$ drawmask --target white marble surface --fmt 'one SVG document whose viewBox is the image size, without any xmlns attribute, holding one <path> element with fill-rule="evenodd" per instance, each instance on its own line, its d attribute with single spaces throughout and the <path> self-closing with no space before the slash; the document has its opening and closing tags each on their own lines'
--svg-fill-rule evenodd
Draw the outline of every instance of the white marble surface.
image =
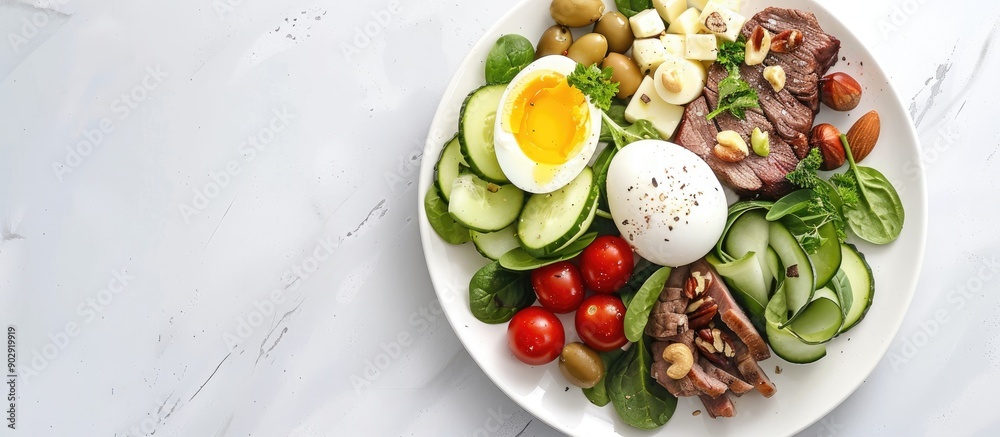
<svg viewBox="0 0 1000 437">
<path fill-rule="evenodd" d="M 256 1 L 1 0 L 0 5 L 0 261 L 0 325 L 17 327 L 16 430 L 1 428 L 0 435 L 45 436 L 287 436 L 404 435 L 551 436 L 559 434 L 518 407 L 483 375 L 452 332 L 431 289 L 417 234 L 415 180 L 431 115 L 465 51 L 516 1 Z M 1000 132 L 996 119 L 1000 3 L 978 0 L 826 0 L 822 3 L 854 27 L 894 80 L 920 132 L 929 190 L 930 220 L 926 261 L 913 305 L 887 356 L 854 396 L 801 435 L 998 435 L 994 395 L 1000 387 L 1000 324 L 996 315 L 1000 250 L 995 189 Z"/>
</svg>

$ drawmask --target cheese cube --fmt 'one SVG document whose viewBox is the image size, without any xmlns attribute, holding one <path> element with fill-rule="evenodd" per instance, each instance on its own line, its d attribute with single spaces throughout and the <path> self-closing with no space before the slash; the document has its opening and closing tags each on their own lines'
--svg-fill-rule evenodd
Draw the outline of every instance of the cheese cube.
<svg viewBox="0 0 1000 437">
<path fill-rule="evenodd" d="M 702 12 L 699 18 L 699 22 L 705 30 L 714 34 L 720 38 L 730 41 L 735 41 L 740 34 L 746 19 L 745 17 L 713 1 L 708 3 L 706 7 Z M 721 26 L 722 30 L 718 31 L 714 30 L 705 23 L 712 14 L 718 14 L 722 19 L 723 25 Z"/>
<path fill-rule="evenodd" d="M 735 12 L 740 12 L 741 6 L 741 0 L 709 0 L 708 4 L 709 3 L 716 3 L 726 8 Z"/>
<path fill-rule="evenodd" d="M 673 134 L 683 116 L 684 107 L 670 104 L 659 97 L 652 77 L 646 76 L 624 112 L 625 120 L 634 124 L 637 120 L 644 119 L 650 121 L 664 140 L 670 138 Z"/>
<path fill-rule="evenodd" d="M 689 8 L 674 20 L 667 29 L 667 33 L 680 34 L 695 34 L 703 28 L 698 19 L 699 19 L 700 13 L 698 9 L 693 8 Z"/>
<path fill-rule="evenodd" d="M 656 38 L 635 39 L 632 48 L 632 53 L 633 59 L 639 67 L 641 73 L 645 75 L 655 71 L 664 61 L 669 55 L 660 39 Z"/>
<path fill-rule="evenodd" d="M 680 57 L 685 57 L 685 35 L 669 34 L 662 34 L 660 40 L 668 53 Z"/>
<path fill-rule="evenodd" d="M 693 8 L 698 8 L 696 9 L 700 10 L 704 9 L 709 0 L 687 0 L 688 5 Z"/>
<path fill-rule="evenodd" d="M 685 58 L 696 60 L 713 60 L 717 59 L 718 49 L 716 36 L 711 34 L 687 34 L 685 40 Z"/>
<path fill-rule="evenodd" d="M 647 9 L 629 18 L 629 22 L 632 30 L 636 38 L 645 38 L 657 36 L 661 33 L 665 31 L 665 26 L 663 21 L 655 9 Z"/>
<path fill-rule="evenodd" d="M 653 0 L 653 5 L 660 16 L 666 22 L 671 23 L 687 9 L 687 0 Z"/>
</svg>

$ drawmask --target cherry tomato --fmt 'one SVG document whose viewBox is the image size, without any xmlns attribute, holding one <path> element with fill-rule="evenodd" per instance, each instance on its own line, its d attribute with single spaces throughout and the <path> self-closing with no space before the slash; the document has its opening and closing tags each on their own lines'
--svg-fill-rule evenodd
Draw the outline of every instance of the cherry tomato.
<svg viewBox="0 0 1000 437">
<path fill-rule="evenodd" d="M 628 342 L 624 332 L 624 320 L 626 309 L 621 299 L 617 295 L 597 294 L 584 300 L 575 315 L 575 326 L 578 334 L 584 343 L 596 350 L 603 352 L 610 351 L 621 347 Z"/>
<path fill-rule="evenodd" d="M 616 236 L 603 236 L 598 238 L 583 251 L 580 260 L 580 269 L 585 284 L 588 288 L 600 293 L 612 293 L 626 284 L 633 272 L 634 262 L 631 248 L 623 238 Z"/>
<path fill-rule="evenodd" d="M 562 314 L 574 311 L 584 299 L 585 293 L 580 272 L 576 266 L 569 262 L 565 261 L 534 269 L 531 274 L 531 283 L 541 305 L 557 314 Z"/>
<path fill-rule="evenodd" d="M 565 334 L 563 326 L 554 313 L 542 307 L 532 306 L 517 312 L 509 322 L 507 333 L 508 345 L 516 358 L 529 365 L 540 365 L 548 363 L 556 359 L 560 354 L 565 342 Z"/>
</svg>

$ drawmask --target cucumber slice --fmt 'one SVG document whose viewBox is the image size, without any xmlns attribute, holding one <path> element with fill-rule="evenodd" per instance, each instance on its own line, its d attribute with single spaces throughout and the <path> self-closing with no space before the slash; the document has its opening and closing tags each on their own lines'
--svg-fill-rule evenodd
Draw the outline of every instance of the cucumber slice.
<svg viewBox="0 0 1000 437">
<path fill-rule="evenodd" d="M 713 254 L 709 254 L 706 259 L 716 270 L 735 293 L 740 302 L 750 315 L 763 318 L 768 299 L 768 290 L 764 285 L 763 276 L 755 252 L 747 252 L 743 257 L 735 261 L 724 263 Z"/>
<path fill-rule="evenodd" d="M 567 185 L 552 193 L 531 195 L 525 206 L 519 220 L 517 232 L 522 248 L 530 255 L 537 258 L 544 258 L 556 252 L 577 238 L 588 228 L 593 220 L 599 191 L 592 170 L 586 166 L 581 173 Z"/>
<path fill-rule="evenodd" d="M 460 173 L 460 165 L 467 165 L 461 153 L 461 147 L 456 134 L 444 147 L 438 161 L 435 165 L 435 185 L 442 198 L 446 201 L 450 201 L 450 196 L 454 180 Z"/>
<path fill-rule="evenodd" d="M 580 231 L 568 241 L 554 252 L 556 254 L 560 254 L 567 251 L 567 248 L 573 245 L 578 241 L 586 234 L 592 232 L 589 228 L 590 228 L 595 219 L 599 203 L 599 199 L 594 199 L 594 203 L 590 210 L 590 216 L 586 218 L 580 226 Z"/>
<path fill-rule="evenodd" d="M 813 299 L 806 308 L 788 327 L 791 332 L 803 342 L 809 344 L 820 344 L 828 342 L 837 335 L 843 324 L 844 318 L 838 297 L 834 291 L 827 287 L 816 290 Z"/>
<path fill-rule="evenodd" d="M 498 260 L 506 253 L 512 249 L 519 247 L 519 242 L 516 235 L 516 224 L 513 223 L 500 231 L 485 233 L 474 231 L 470 231 L 472 240 L 478 252 L 488 259 L 494 260 Z"/>
<path fill-rule="evenodd" d="M 824 344 L 812 345 L 803 342 L 798 338 L 786 329 L 779 329 L 775 325 L 768 323 L 765 332 L 772 349 L 777 356 L 789 362 L 799 364 L 807 364 L 817 361 L 826 355 L 826 348 Z"/>
<path fill-rule="evenodd" d="M 821 287 L 827 285 L 840 268 L 842 257 L 839 239 L 834 224 L 829 221 L 819 228 L 819 235 L 826 241 L 817 249 L 816 253 L 809 255 L 810 260 L 816 272 L 816 286 Z"/>
<path fill-rule="evenodd" d="M 785 269 L 784 280 L 787 309 L 790 315 L 789 321 L 794 320 L 811 301 L 815 290 L 814 270 L 806 253 L 786 227 L 779 222 L 769 222 L 769 237 L 770 247 L 774 249 Z M 798 273 L 795 277 L 787 273 L 793 270 Z"/>
<path fill-rule="evenodd" d="M 780 259 L 774 249 L 769 246 L 767 249 L 765 257 L 765 263 L 768 270 L 777 282 L 775 289 L 783 283 L 784 279 L 784 274 L 781 267 Z"/>
<path fill-rule="evenodd" d="M 727 262 L 733 261 L 738 258 L 726 252 L 722 246 L 734 222 L 740 218 L 746 212 L 759 209 L 768 210 L 773 204 L 772 202 L 762 201 L 742 201 L 734 204 L 729 207 L 727 215 L 727 220 L 722 234 L 715 247 L 716 253 L 720 260 Z"/>
<path fill-rule="evenodd" d="M 455 221 L 469 229 L 481 232 L 492 232 L 499 231 L 515 222 L 523 204 L 524 193 L 512 184 L 499 185 L 485 181 L 471 174 L 465 174 L 457 177 L 454 181 L 448 210 Z"/>
<path fill-rule="evenodd" d="M 803 342 L 787 328 L 781 328 L 780 325 L 786 322 L 787 305 L 785 301 L 785 287 L 783 283 L 776 291 L 765 311 L 766 324 L 765 329 L 765 334 L 774 353 L 788 362 L 801 364 L 812 363 L 826 356 L 826 348 L 824 344 L 812 345 Z"/>
<path fill-rule="evenodd" d="M 497 160 L 494 143 L 494 129 L 496 116 L 501 98 L 505 90 L 506 85 L 488 85 L 475 90 L 467 96 L 461 108 L 458 138 L 459 138 L 461 153 L 473 172 L 484 180 L 500 184 L 509 183 Z"/>
<path fill-rule="evenodd" d="M 845 274 L 850 284 L 851 305 L 840 332 L 846 332 L 862 320 L 871 306 L 874 292 L 874 278 L 870 267 L 863 256 L 855 246 L 846 243 L 841 245 L 843 260 L 841 264 L 841 269 Z"/>
<path fill-rule="evenodd" d="M 770 290 L 774 278 L 767 267 L 765 255 L 769 242 L 769 223 L 765 217 L 766 209 L 755 209 L 743 213 L 731 226 L 726 236 L 723 245 L 724 250 L 732 257 L 738 259 L 743 257 L 747 253 L 752 252 L 762 255 L 755 258 L 759 265 L 759 270 L 762 276 L 761 290 Z"/>
</svg>

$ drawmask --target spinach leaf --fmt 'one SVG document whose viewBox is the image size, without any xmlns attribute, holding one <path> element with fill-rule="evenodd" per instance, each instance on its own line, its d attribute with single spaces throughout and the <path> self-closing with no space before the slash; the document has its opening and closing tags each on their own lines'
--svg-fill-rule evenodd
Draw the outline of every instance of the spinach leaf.
<svg viewBox="0 0 1000 437">
<path fill-rule="evenodd" d="M 617 291 L 626 307 L 630 304 L 632 299 L 648 278 L 661 267 L 643 258 L 640 257 L 633 269 L 633 272 L 626 284 Z"/>
<path fill-rule="evenodd" d="M 618 415 L 626 424 L 640 429 L 651 430 L 661 427 L 671 418 L 676 408 L 677 399 L 652 378 L 650 369 L 652 361 L 651 354 L 647 345 L 648 340 L 644 335 L 639 342 L 634 343 L 622 357 L 618 359 L 605 376 L 607 392 Z"/>
<path fill-rule="evenodd" d="M 508 34 L 499 38 L 488 54 L 485 65 L 485 75 L 487 83 L 491 85 L 508 83 L 525 67 L 533 61 L 535 52 L 532 43 L 524 37 L 516 34 Z"/>
<path fill-rule="evenodd" d="M 619 12 L 629 18 L 645 10 L 653 8 L 652 0 L 615 0 L 615 3 Z"/>
<path fill-rule="evenodd" d="M 903 206 L 896 190 L 883 174 L 873 168 L 860 166 L 855 163 L 846 135 L 841 135 L 841 139 L 850 168 L 844 176 L 833 180 L 834 184 L 840 186 L 852 186 L 857 192 L 857 201 L 855 205 L 844 204 L 843 215 L 851 229 L 860 239 L 876 244 L 887 244 L 895 240 L 902 231 L 905 215 Z"/>
<path fill-rule="evenodd" d="M 615 349 L 608 352 L 600 352 L 600 356 L 606 371 L 604 376 L 594 387 L 587 389 L 582 389 L 584 394 L 590 402 L 599 407 L 603 407 L 611 401 L 606 389 L 607 371 L 626 352 L 620 349 Z"/>
<path fill-rule="evenodd" d="M 606 115 L 619 126 L 628 125 L 628 123 L 624 116 L 624 113 L 627 107 L 627 103 L 624 100 L 614 99 L 609 109 L 605 111 Z M 607 143 L 613 143 L 614 140 L 607 122 L 603 122 L 601 126 L 601 131 L 599 141 Z"/>
<path fill-rule="evenodd" d="M 510 320 L 518 310 L 528 307 L 535 301 L 535 297 L 530 280 L 530 274 L 503 269 L 498 262 L 494 261 L 482 268 L 473 275 L 469 287 L 471 312 L 479 320 L 485 323 L 494 324 L 504 323 Z"/>
<path fill-rule="evenodd" d="M 842 315 L 846 318 L 853 305 L 853 294 L 852 287 L 846 274 L 843 270 L 838 270 L 834 277 L 830 282 L 840 301 L 840 306 L 842 311 Z"/>
<path fill-rule="evenodd" d="M 650 121 L 646 120 L 638 120 L 632 125 L 624 128 L 602 111 L 603 124 L 607 126 L 608 130 L 617 149 L 620 149 L 633 142 L 645 139 L 661 139 L 660 135 Z"/>
<path fill-rule="evenodd" d="M 448 205 L 439 195 L 436 188 L 432 186 L 427 193 L 424 200 L 424 205 L 427 218 L 431 226 L 440 237 L 450 244 L 462 244 L 471 240 L 470 231 L 465 228 L 454 220 L 448 212 Z"/>
<path fill-rule="evenodd" d="M 812 200 L 814 193 L 808 189 L 803 189 L 788 194 L 776 201 L 767 213 L 765 218 L 769 221 L 773 221 L 778 220 L 787 215 L 796 213 L 808 207 Z"/>
<path fill-rule="evenodd" d="M 549 258 L 536 258 L 529 254 L 520 247 L 512 249 L 500 257 L 499 263 L 503 268 L 513 271 L 529 271 L 558 262 L 569 260 L 576 257 L 591 243 L 597 238 L 597 232 L 590 232 L 582 236 L 559 251 Z"/>
<path fill-rule="evenodd" d="M 654 305 L 657 301 L 671 272 L 671 267 L 662 267 L 657 270 L 644 282 L 642 286 L 631 300 L 627 308 L 624 323 L 624 331 L 628 340 L 634 342 L 638 342 L 643 334 L 649 318 L 650 313 Z"/>
</svg>

